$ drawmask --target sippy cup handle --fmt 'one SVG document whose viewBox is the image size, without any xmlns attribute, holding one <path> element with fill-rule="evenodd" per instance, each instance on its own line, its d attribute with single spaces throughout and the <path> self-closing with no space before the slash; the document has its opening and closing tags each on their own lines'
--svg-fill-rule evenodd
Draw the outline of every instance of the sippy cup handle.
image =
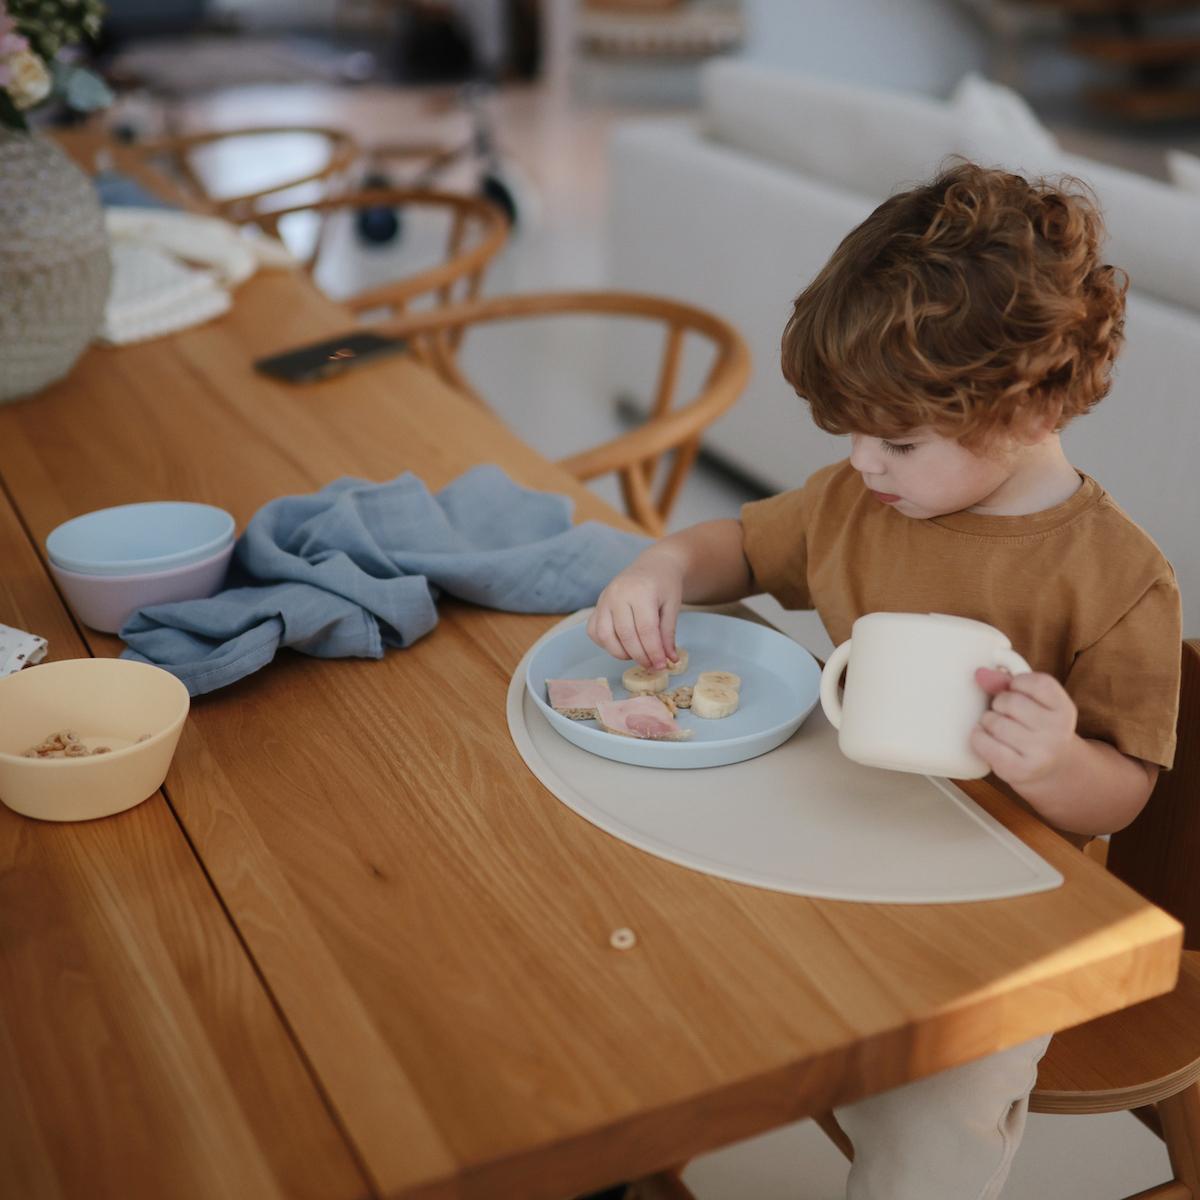
<svg viewBox="0 0 1200 1200">
<path fill-rule="evenodd" d="M 1009 647 L 998 649 L 995 659 L 995 667 L 1006 669 L 1012 675 L 1031 673 L 1032 669 L 1023 657 Z"/>
<path fill-rule="evenodd" d="M 842 714 L 842 704 L 838 692 L 838 684 L 851 652 L 852 639 L 848 639 L 837 647 L 830 656 L 822 672 L 820 687 L 820 698 L 823 709 L 832 726 L 836 729 L 840 729 Z"/>
</svg>

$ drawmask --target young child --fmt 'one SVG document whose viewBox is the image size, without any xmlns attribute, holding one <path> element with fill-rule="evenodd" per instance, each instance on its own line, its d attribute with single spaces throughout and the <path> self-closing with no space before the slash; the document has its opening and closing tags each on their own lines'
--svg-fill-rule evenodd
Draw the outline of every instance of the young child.
<svg viewBox="0 0 1200 1200">
<path fill-rule="evenodd" d="M 607 586 L 588 624 L 591 637 L 613 656 L 659 667 L 676 656 L 675 625 L 681 603 L 720 603 L 766 591 L 788 608 L 815 608 L 835 645 L 848 638 L 855 618 L 870 611 L 943 612 L 982 620 L 1000 628 L 1034 669 L 1026 676 L 981 669 L 975 678 L 993 698 L 971 741 L 999 783 L 1051 825 L 1078 840 L 1119 829 L 1135 818 L 1173 754 L 1181 639 L 1179 594 L 1170 564 L 1096 481 L 1075 471 L 1064 454 L 1058 431 L 1103 398 L 1122 338 L 1125 277 L 1099 260 L 1100 216 L 1081 190 L 961 162 L 926 184 L 890 198 L 848 235 L 797 301 L 782 338 L 782 370 L 824 431 L 850 435 L 850 458 L 818 471 L 799 489 L 743 506 L 740 520 L 709 521 L 658 541 Z M 1039 1040 L 863 1101 L 837 1113 L 855 1148 L 848 1200 L 990 1200 L 999 1195 L 1023 1129 L 1029 1093 L 1049 1038 Z"/>
</svg>

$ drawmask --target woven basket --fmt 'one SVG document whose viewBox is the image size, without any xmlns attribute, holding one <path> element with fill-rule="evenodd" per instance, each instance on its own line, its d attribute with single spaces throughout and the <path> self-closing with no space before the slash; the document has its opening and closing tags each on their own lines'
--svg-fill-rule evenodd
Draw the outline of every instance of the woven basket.
<svg viewBox="0 0 1200 1200">
<path fill-rule="evenodd" d="M 99 326 L 109 289 L 111 267 L 101 205 L 90 181 L 53 142 L 41 136 L 0 129 L 0 403 L 36 392 L 67 374 Z"/>
</svg>

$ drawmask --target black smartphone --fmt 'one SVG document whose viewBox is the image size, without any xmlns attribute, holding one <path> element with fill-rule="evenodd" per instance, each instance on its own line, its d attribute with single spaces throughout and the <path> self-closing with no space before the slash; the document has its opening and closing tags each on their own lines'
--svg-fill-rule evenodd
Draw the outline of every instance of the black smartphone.
<svg viewBox="0 0 1200 1200">
<path fill-rule="evenodd" d="M 355 367 L 404 350 L 407 344 L 405 339 L 388 337 L 369 331 L 353 331 L 328 340 L 300 347 L 257 360 L 254 365 L 257 370 L 276 378 L 295 383 L 311 382 L 344 372 Z"/>
</svg>

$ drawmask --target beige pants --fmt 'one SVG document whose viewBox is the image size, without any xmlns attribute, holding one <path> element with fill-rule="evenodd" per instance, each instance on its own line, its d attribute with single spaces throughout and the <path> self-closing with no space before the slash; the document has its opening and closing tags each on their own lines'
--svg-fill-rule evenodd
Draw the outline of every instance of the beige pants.
<svg viewBox="0 0 1200 1200">
<path fill-rule="evenodd" d="M 1051 1039 L 1047 1036 L 836 1110 L 836 1118 L 854 1145 L 855 1155 L 847 1186 L 847 1200 L 995 1200 L 999 1197 L 1024 1130 L 1029 1094 L 1036 1082 L 1037 1066 Z"/>
</svg>

